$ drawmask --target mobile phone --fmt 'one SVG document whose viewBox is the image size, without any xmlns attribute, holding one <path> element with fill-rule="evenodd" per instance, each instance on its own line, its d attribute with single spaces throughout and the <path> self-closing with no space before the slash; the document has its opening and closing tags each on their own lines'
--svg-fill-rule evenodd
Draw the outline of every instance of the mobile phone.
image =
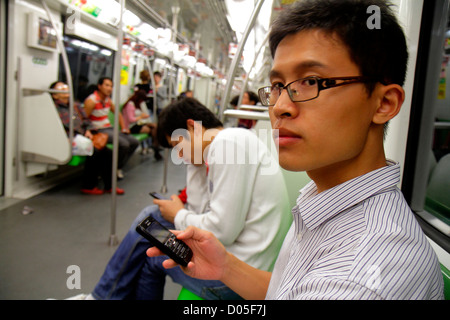
<svg viewBox="0 0 450 320">
<path fill-rule="evenodd" d="M 149 195 L 157 199 L 166 200 L 171 200 L 167 197 L 166 197 L 159 193 L 155 192 L 150 192 Z"/>
<path fill-rule="evenodd" d="M 192 257 L 192 250 L 182 241 L 177 239 L 176 236 L 152 217 L 150 216 L 145 219 L 136 226 L 136 231 L 164 253 L 167 255 L 177 263 L 183 266 L 187 266 Z"/>
</svg>

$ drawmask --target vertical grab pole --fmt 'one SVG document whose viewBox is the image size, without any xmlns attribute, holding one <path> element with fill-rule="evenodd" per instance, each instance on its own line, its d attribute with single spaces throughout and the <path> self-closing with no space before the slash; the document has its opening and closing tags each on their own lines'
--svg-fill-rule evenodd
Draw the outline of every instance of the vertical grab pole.
<svg viewBox="0 0 450 320">
<path fill-rule="evenodd" d="M 56 24 L 50 11 L 45 1 L 46 0 L 41 0 L 41 4 L 46 12 L 50 22 L 55 31 L 56 36 L 57 40 L 57 44 L 60 52 L 62 56 L 64 67 L 67 79 L 67 83 L 69 88 L 69 114 L 73 116 L 74 112 L 74 98 L 73 89 L 72 76 L 68 59 L 66 51 L 61 36 L 58 31 Z M 71 116 L 69 119 L 69 136 L 70 146 L 72 146 L 73 136 L 73 117 Z"/>
<path fill-rule="evenodd" d="M 163 183 L 161 188 L 161 192 L 166 194 L 168 189 L 167 186 L 168 164 L 169 152 L 170 151 L 166 148 L 164 151 L 164 164 L 163 179 Z M 180 9 L 180 7 L 173 6 L 172 9 L 172 40 L 175 44 L 176 43 L 177 21 Z M 173 91 L 173 86 L 174 84 L 172 72 L 173 61 L 173 57 L 170 57 L 170 62 L 171 72 L 169 78 L 169 94 L 168 98 L 170 103 L 172 103 Z"/>
<path fill-rule="evenodd" d="M 265 37 L 257 51 L 254 58 L 252 65 L 249 70 L 248 74 L 250 75 L 251 71 L 252 71 L 261 52 L 263 48 L 264 48 L 269 36 L 269 33 L 267 33 Z M 247 76 L 244 82 L 243 88 L 239 96 L 238 104 L 236 105 L 240 106 L 242 104 L 243 96 L 246 90 L 248 84 L 249 78 L 249 76 Z"/>
<path fill-rule="evenodd" d="M 219 113 L 220 120 L 223 122 L 224 120 L 224 112 L 229 102 L 230 98 L 231 90 L 237 70 L 239 63 L 240 59 L 242 55 L 245 44 L 252 29 L 256 21 L 256 19 L 265 0 L 258 0 L 255 6 L 250 19 L 247 25 L 242 38 L 238 46 L 236 54 L 233 59 L 228 73 L 227 79 L 228 79 L 226 88 L 224 96 L 221 102 Z"/>
<path fill-rule="evenodd" d="M 114 90 L 113 101 L 115 108 L 113 140 L 113 152 L 112 173 L 111 208 L 110 235 L 108 243 L 111 247 L 118 244 L 118 239 L 116 233 L 116 204 L 117 196 L 116 192 L 117 184 L 118 151 L 119 122 L 120 106 L 120 89 L 121 67 L 123 40 L 123 31 L 122 26 L 123 22 L 123 12 L 125 9 L 125 0 L 120 0 L 120 11 L 117 40 L 117 52 L 115 57 L 113 78 Z"/>
<path fill-rule="evenodd" d="M 154 121 L 157 122 L 157 111 L 156 96 L 155 85 L 156 87 L 155 81 L 153 75 L 153 69 L 149 60 L 149 57 L 146 57 L 145 61 L 146 65 L 149 70 L 150 76 L 150 81 L 152 86 L 153 102 L 153 113 Z"/>
</svg>

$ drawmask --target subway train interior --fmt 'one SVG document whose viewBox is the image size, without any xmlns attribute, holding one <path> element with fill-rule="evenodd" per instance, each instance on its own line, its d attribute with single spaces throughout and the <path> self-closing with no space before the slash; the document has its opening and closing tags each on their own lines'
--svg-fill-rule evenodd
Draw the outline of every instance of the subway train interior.
<svg viewBox="0 0 450 320">
<path fill-rule="evenodd" d="M 139 212 L 154 201 L 148 192 L 156 191 L 166 195 L 177 194 L 186 185 L 186 167 L 171 161 L 171 150 L 161 150 L 162 160 L 157 159 L 155 150 L 145 148 L 151 139 L 149 135 L 139 136 L 140 144 L 123 168 L 124 177 L 111 185 L 125 190 L 125 194 L 86 195 L 80 192 L 85 156 L 72 155 L 73 134 L 68 137 L 51 97 L 50 85 L 57 80 L 68 84 L 71 105 L 82 104 L 100 78 L 109 76 L 114 82 L 112 98 L 116 106 L 122 106 L 132 94 L 143 70 L 161 73 L 161 82 L 166 92 L 161 102 L 164 106 L 188 91 L 222 120 L 227 127 L 237 126 L 238 119 L 257 120 L 254 131 L 259 132 L 271 128 L 267 108 L 242 104 L 244 90 L 255 91 L 269 84 L 268 76 L 272 60 L 266 38 L 272 20 L 297 0 L 7 0 L 0 3 L 0 300 L 32 300 L 63 299 L 91 292 L 108 262 Z M 450 247 L 450 0 L 393 0 L 394 9 L 406 35 L 410 54 L 405 89 L 406 99 L 400 113 L 390 124 L 385 140 L 386 156 L 400 163 L 402 170 L 400 188 L 438 257 L 446 286 L 446 299 L 450 299 L 449 287 Z M 295 205 L 298 191 L 310 181 L 306 173 L 282 170 L 291 207 Z M 181 286 L 167 279 L 164 300 L 177 300 Z M 74 269 L 80 274 L 77 285 L 70 281 Z M 156 115 L 156 96 L 152 96 L 153 106 L 149 113 Z M 239 96 L 236 108 L 229 101 Z M 117 166 L 112 168 L 112 175 L 119 174 Z M 107 146 L 113 150 L 118 146 L 115 142 Z M 154 78 L 150 77 L 151 86 L 156 86 Z M 119 125 L 114 115 L 110 121 Z"/>
</svg>

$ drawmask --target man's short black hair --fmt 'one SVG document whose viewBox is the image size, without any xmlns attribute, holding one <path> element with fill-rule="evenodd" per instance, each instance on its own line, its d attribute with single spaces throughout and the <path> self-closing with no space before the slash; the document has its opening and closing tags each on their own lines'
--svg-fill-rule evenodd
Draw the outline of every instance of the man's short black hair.
<svg viewBox="0 0 450 320">
<path fill-rule="evenodd" d="M 105 80 L 109 80 L 109 81 L 113 82 L 112 78 L 110 77 L 105 76 L 100 78 L 99 79 L 97 83 L 97 85 L 101 85 L 103 84 Z"/>
<path fill-rule="evenodd" d="M 187 120 L 191 119 L 195 121 L 201 121 L 202 126 L 206 129 L 218 128 L 223 127 L 222 122 L 205 106 L 197 100 L 193 98 L 186 98 L 174 102 L 163 109 L 158 117 L 157 134 L 157 138 L 160 145 L 167 148 L 173 147 L 167 142 L 167 136 L 171 136 L 174 131 L 178 129 L 187 129 Z"/>
<path fill-rule="evenodd" d="M 370 77 L 385 84 L 390 84 L 394 83 L 403 86 L 406 75 L 408 55 L 406 40 L 403 31 L 391 9 L 391 5 L 387 0 L 301 0 L 291 5 L 273 22 L 269 38 L 269 46 L 273 57 L 278 45 L 287 35 L 294 34 L 301 31 L 317 29 L 332 35 L 337 35 L 344 44 L 348 47 L 351 59 L 359 67 L 362 76 Z M 373 5 L 380 9 L 379 28 L 369 28 L 368 21 L 374 13 L 368 8 Z M 374 84 L 368 84 L 368 91 L 372 92 Z"/>
</svg>

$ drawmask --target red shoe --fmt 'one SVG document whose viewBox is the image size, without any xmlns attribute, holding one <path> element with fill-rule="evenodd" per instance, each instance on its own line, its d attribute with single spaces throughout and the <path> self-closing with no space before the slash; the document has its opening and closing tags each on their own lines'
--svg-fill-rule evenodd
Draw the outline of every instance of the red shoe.
<svg viewBox="0 0 450 320">
<path fill-rule="evenodd" d="M 92 188 L 94 189 L 81 189 L 81 193 L 85 194 L 96 195 L 101 195 L 105 192 L 103 190 L 99 189 L 96 187 Z"/>
<path fill-rule="evenodd" d="M 123 195 L 125 193 L 124 189 L 123 189 L 116 187 L 116 194 L 119 195 Z M 111 193 L 112 192 L 112 188 L 108 190 L 106 190 L 107 193 Z"/>
</svg>

